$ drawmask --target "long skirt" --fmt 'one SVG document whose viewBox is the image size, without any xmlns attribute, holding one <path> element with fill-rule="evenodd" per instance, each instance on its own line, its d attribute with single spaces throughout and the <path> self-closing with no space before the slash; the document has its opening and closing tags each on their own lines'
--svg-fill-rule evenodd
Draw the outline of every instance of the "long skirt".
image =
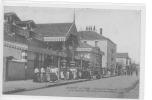
<svg viewBox="0 0 152 100">
<path fill-rule="evenodd" d="M 83 77 L 82 76 L 82 72 L 79 71 L 78 74 L 79 78 Z"/>
<path fill-rule="evenodd" d="M 60 73 L 60 77 L 63 81 L 64 78 L 64 75 L 62 70 Z"/>
<path fill-rule="evenodd" d="M 56 74 L 54 73 L 50 73 L 50 81 L 54 82 L 58 79 Z"/>
<path fill-rule="evenodd" d="M 40 82 L 44 82 L 45 80 L 45 75 L 46 74 L 42 73 L 40 75 Z"/>
<path fill-rule="evenodd" d="M 69 78 L 70 80 L 73 79 L 73 75 L 71 71 L 69 71 Z"/>
<path fill-rule="evenodd" d="M 35 73 L 33 79 L 34 82 L 38 82 L 38 73 Z"/>
<path fill-rule="evenodd" d="M 74 70 L 73 75 L 73 79 L 76 79 L 77 78 L 77 74 Z"/>
<path fill-rule="evenodd" d="M 46 73 L 46 81 L 49 82 L 50 80 L 50 73 Z"/>
<path fill-rule="evenodd" d="M 69 74 L 71 72 L 67 72 L 66 75 L 67 80 L 69 80 L 70 79 Z"/>
</svg>

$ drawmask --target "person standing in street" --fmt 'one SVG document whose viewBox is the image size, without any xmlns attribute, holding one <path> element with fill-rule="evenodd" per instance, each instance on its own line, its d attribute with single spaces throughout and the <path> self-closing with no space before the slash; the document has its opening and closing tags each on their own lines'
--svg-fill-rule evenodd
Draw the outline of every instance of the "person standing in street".
<svg viewBox="0 0 152 100">
<path fill-rule="evenodd" d="M 61 70 L 60 75 L 60 76 L 63 81 L 64 77 L 64 72 L 62 71 Z"/>
<path fill-rule="evenodd" d="M 80 70 L 78 73 L 79 75 L 80 80 L 82 76 L 82 72 Z"/>
<path fill-rule="evenodd" d="M 44 67 L 41 67 L 41 68 L 40 72 L 41 70 L 40 77 L 40 81 L 43 82 L 44 82 L 44 79 L 45 71 Z"/>
<path fill-rule="evenodd" d="M 34 80 L 32 81 L 37 82 L 39 81 L 39 70 L 37 66 L 34 70 Z"/>
<path fill-rule="evenodd" d="M 69 71 L 67 71 L 66 75 L 67 73 L 66 77 L 67 75 L 67 80 L 71 79 L 69 77 Z"/>
<path fill-rule="evenodd" d="M 46 79 L 48 83 L 50 80 L 50 68 L 49 65 L 46 69 Z"/>
<path fill-rule="evenodd" d="M 27 72 L 27 63 L 25 63 L 25 79 L 26 81 L 28 77 L 26 76 L 28 75 Z"/>
</svg>

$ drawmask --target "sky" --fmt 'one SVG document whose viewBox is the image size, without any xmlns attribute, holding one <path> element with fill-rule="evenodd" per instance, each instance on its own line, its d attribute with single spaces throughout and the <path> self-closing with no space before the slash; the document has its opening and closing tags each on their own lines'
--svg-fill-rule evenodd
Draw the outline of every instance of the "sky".
<svg viewBox="0 0 152 100">
<path fill-rule="evenodd" d="M 5 7 L 4 8 L 4 12 L 15 12 L 20 19 L 23 20 L 32 20 L 36 23 L 63 23 L 72 22 L 74 18 L 74 13 L 75 11 L 75 21 L 77 28 L 78 31 L 85 30 L 86 26 L 96 26 L 97 32 L 99 32 L 99 28 L 102 28 L 103 31 L 103 35 L 107 37 L 117 44 L 117 52 L 128 53 L 132 60 L 138 63 L 140 62 L 140 37 L 141 32 L 140 25 L 141 15 L 140 11 L 132 10 L 104 9 L 81 8 L 77 8 L 74 10 L 74 8 L 62 8 L 42 7 L 25 7 L 16 6 L 18 7 L 12 6 L 7 6 Z"/>
</svg>

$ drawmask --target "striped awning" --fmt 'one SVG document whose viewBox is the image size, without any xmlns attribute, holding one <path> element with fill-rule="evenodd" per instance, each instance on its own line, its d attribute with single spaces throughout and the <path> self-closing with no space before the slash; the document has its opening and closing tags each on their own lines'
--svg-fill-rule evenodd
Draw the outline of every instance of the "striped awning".
<svg viewBox="0 0 152 100">
<path fill-rule="evenodd" d="M 44 41 L 49 41 L 47 42 L 52 41 L 66 41 L 66 37 L 44 37 Z"/>
</svg>

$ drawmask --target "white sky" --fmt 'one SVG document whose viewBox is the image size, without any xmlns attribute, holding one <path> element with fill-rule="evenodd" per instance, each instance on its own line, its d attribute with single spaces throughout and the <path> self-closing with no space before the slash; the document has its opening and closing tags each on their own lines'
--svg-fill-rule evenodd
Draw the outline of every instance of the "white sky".
<svg viewBox="0 0 152 100">
<path fill-rule="evenodd" d="M 82 8 L 84 9 L 75 9 L 76 19 L 77 30 L 84 30 L 86 26 L 96 25 L 97 31 L 99 31 L 99 28 L 103 28 L 103 35 L 109 38 L 114 42 L 117 44 L 117 52 L 128 52 L 130 57 L 137 62 L 141 61 L 140 60 L 140 13 L 139 11 L 131 10 L 114 10 L 96 9 L 92 9 L 88 8 L 86 9 Z M 21 20 L 34 20 L 35 23 L 55 23 L 72 22 L 73 20 L 74 9 L 68 8 L 48 8 L 40 7 L 42 8 L 34 7 L 6 7 L 4 8 L 5 12 L 15 12 Z"/>
</svg>

